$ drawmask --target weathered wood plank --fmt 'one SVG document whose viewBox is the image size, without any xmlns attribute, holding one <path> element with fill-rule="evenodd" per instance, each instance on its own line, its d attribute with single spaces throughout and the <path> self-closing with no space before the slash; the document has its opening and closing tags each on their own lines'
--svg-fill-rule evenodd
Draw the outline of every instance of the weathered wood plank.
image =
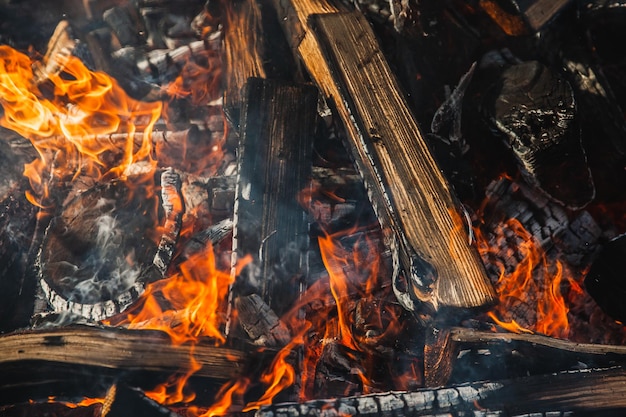
<svg viewBox="0 0 626 417">
<path fill-rule="evenodd" d="M 189 367 L 191 350 L 190 346 L 174 346 L 166 334 L 156 331 L 131 330 L 85 326 L 71 326 L 42 330 L 17 332 L 0 336 L 0 368 L 15 363 L 30 361 L 41 361 L 65 364 L 92 366 L 123 371 L 149 371 L 171 373 Z M 236 377 L 242 367 L 246 356 L 243 352 L 202 343 L 193 347 L 193 357 L 203 367 L 194 375 L 222 380 Z"/>
<path fill-rule="evenodd" d="M 368 188 L 370 199 L 383 227 L 393 232 L 389 234 L 390 245 L 396 254 L 394 261 L 402 266 L 411 279 L 410 292 L 397 291 L 400 300 L 407 309 L 415 310 L 414 300 L 419 300 L 435 308 L 446 306 L 467 308 L 483 306 L 494 301 L 495 295 L 476 252 L 468 243 L 469 239 L 450 188 L 431 155 L 390 68 L 384 58 L 374 34 L 365 18 L 358 13 L 337 13 L 338 9 L 323 1 L 294 0 L 289 2 L 273 2 L 285 25 L 286 31 L 312 77 L 326 96 L 332 100 L 346 128 L 350 149 Z"/>
</svg>

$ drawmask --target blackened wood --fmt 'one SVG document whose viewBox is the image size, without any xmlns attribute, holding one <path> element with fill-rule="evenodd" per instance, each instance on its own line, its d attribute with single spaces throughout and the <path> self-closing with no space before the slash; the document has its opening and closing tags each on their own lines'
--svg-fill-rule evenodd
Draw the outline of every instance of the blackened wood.
<svg viewBox="0 0 626 417">
<path fill-rule="evenodd" d="M 337 13 L 337 9 L 322 1 L 293 0 L 289 2 L 273 2 L 285 24 L 285 28 L 311 75 L 326 97 L 332 99 L 347 131 L 348 146 L 365 181 L 372 205 L 384 229 L 388 231 L 388 239 L 394 253 L 395 270 L 402 266 L 410 283 L 403 289 L 396 285 L 398 297 L 407 309 L 416 310 L 416 299 L 431 307 L 450 306 L 465 308 L 483 306 L 494 301 L 495 295 L 476 252 L 469 244 L 468 233 L 459 215 L 457 202 L 429 150 L 393 74 L 384 57 L 369 23 L 358 13 Z"/>
<path fill-rule="evenodd" d="M 116 370 L 120 372 L 145 371 L 171 373 L 189 368 L 192 349 L 188 346 L 174 346 L 167 334 L 156 331 L 132 330 L 85 326 L 69 326 L 45 330 L 21 331 L 0 336 L 0 368 L 30 361 L 43 361 L 52 366 L 56 364 L 71 364 L 75 366 L 91 366 L 107 370 Z M 245 353 L 234 350 L 215 346 L 213 342 L 198 343 L 193 349 L 193 357 L 203 367 L 194 375 L 222 380 L 236 377 L 245 359 Z"/>
<path fill-rule="evenodd" d="M 249 77 L 255 77 L 265 78 L 266 74 L 263 65 L 262 51 L 263 39 L 261 12 L 256 0 L 233 0 L 224 3 L 224 43 L 225 75 L 224 108 L 228 117 L 235 126 L 239 122 L 241 103 L 243 96 L 242 90 Z"/>
<path fill-rule="evenodd" d="M 427 341 L 425 349 L 425 381 L 428 386 L 437 386 L 463 382 L 469 380 L 498 380 L 563 371 L 626 365 L 626 347 L 619 345 L 606 345 L 590 343 L 580 343 L 530 333 L 497 333 L 490 331 L 482 331 L 466 328 L 432 329 L 432 335 Z"/>
<path fill-rule="evenodd" d="M 302 250 L 308 245 L 308 225 L 306 213 L 297 200 L 298 193 L 308 186 L 311 173 L 311 153 L 317 118 L 317 105 L 318 91 L 314 86 L 285 84 L 281 82 L 252 78 L 246 83 L 240 125 L 239 165 L 235 204 L 234 250 L 239 256 L 252 255 L 259 268 L 260 288 L 254 289 L 278 315 L 291 304 L 288 300 L 294 296 L 294 289 L 285 288 L 281 291 L 274 291 L 282 285 L 294 286 L 293 280 L 302 272 Z M 282 301 L 275 298 L 277 293 L 288 298 Z"/>
<path fill-rule="evenodd" d="M 158 245 L 157 250 L 152 262 L 159 274 L 151 278 L 158 279 L 166 276 L 167 270 L 175 251 L 182 225 L 182 218 L 185 211 L 184 203 L 181 194 L 181 180 L 179 175 L 172 168 L 167 168 L 161 175 L 161 205 L 164 211 L 165 217 L 160 240 Z"/>
<path fill-rule="evenodd" d="M 600 254 L 594 262 L 585 278 L 585 287 L 587 291 L 607 314 L 616 320 L 626 322 L 626 307 L 624 301 L 626 294 L 626 249 L 626 235 L 620 235 L 604 245 L 601 250 Z"/>
<path fill-rule="evenodd" d="M 177 414 L 153 400 L 149 398 L 139 389 L 130 387 L 125 384 L 119 384 L 114 386 L 114 399 L 106 411 L 104 405 L 102 415 L 108 417 L 125 417 L 129 415 L 151 417 L 177 417 Z"/>
<path fill-rule="evenodd" d="M 494 131 L 499 132 L 505 144 L 512 152 L 517 160 L 521 171 L 529 183 L 536 186 L 554 200 L 572 209 L 581 209 L 595 197 L 595 187 L 582 143 L 581 124 L 573 90 L 569 83 L 555 71 L 536 61 L 528 61 L 508 66 L 498 76 L 490 80 L 491 84 L 485 90 L 481 110 L 491 124 Z"/>
<path fill-rule="evenodd" d="M 288 344 L 291 339 L 291 335 L 288 328 L 262 299 L 258 294 L 249 294 L 251 295 L 237 297 L 235 300 L 235 307 L 238 314 L 238 321 L 255 345 L 269 347 L 284 346 Z"/>
<path fill-rule="evenodd" d="M 434 389 L 426 389 L 409 392 L 391 392 L 324 400 L 313 400 L 298 404 L 294 403 L 278 404 L 262 408 L 257 412 L 256 417 L 302 416 L 317 415 L 316 410 L 322 410 L 329 415 L 348 415 L 361 417 L 372 416 L 436 416 L 447 415 L 458 417 L 469 415 L 480 416 L 545 416 L 549 415 L 562 416 L 562 412 L 577 416 L 616 415 L 620 414 L 606 414 L 626 410 L 625 388 L 626 380 L 626 372 L 622 368 L 609 369 L 587 370 L 527 377 L 516 379 L 473 383 Z"/>
<path fill-rule="evenodd" d="M 104 12 L 102 18 L 114 32 L 121 46 L 139 46 L 143 41 L 141 34 L 144 28 L 139 24 L 138 13 L 134 8 L 127 5 L 112 7 Z"/>
<path fill-rule="evenodd" d="M 480 0 L 481 6 L 508 35 L 520 35 L 538 31 L 542 29 L 549 23 L 557 18 L 559 14 L 567 5 L 571 3 L 571 0 L 533 0 L 529 1 L 519 0 Z"/>
</svg>

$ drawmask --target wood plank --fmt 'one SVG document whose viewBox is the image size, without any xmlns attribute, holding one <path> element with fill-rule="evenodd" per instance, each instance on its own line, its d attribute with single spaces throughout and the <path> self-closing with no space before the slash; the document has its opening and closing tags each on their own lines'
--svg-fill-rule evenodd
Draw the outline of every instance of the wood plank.
<svg viewBox="0 0 626 417">
<path fill-rule="evenodd" d="M 65 364 L 92 366 L 123 371 L 149 371 L 172 373 L 189 367 L 191 350 L 189 346 L 173 346 L 168 336 L 161 332 L 85 326 L 76 325 L 43 330 L 17 332 L 0 336 L 0 368 L 14 364 L 29 361 L 41 361 Z M 209 343 L 200 343 L 193 348 L 194 359 L 203 367 L 194 375 L 221 380 L 226 380 L 237 376 L 243 367 L 245 356 L 243 352 L 221 347 L 217 347 Z"/>
<path fill-rule="evenodd" d="M 293 285 L 293 278 L 301 274 L 302 256 L 308 244 L 308 222 L 306 213 L 297 200 L 297 195 L 308 185 L 311 173 L 313 139 L 316 125 L 318 91 L 314 86 L 292 84 L 252 77 L 246 84 L 241 116 L 238 179 L 235 202 L 234 231 L 234 250 L 239 256 L 253 255 L 255 265 L 259 267 L 260 288 L 255 290 L 271 308 L 280 315 L 294 300 L 287 297 L 295 297 L 299 291 L 284 286 Z M 281 295 L 281 300 L 274 300 L 277 294 Z M 287 260 L 289 253 L 295 259 Z"/>
<path fill-rule="evenodd" d="M 430 153 L 396 80 L 380 49 L 376 38 L 368 23 L 360 13 L 338 13 L 338 9 L 323 1 L 292 0 L 288 2 L 274 1 L 274 5 L 292 42 L 312 77 L 326 96 L 333 102 L 346 128 L 350 149 L 368 189 L 371 201 L 384 229 L 389 230 L 389 244 L 395 252 L 394 263 L 401 266 L 410 276 L 412 293 L 397 291 L 397 295 L 404 306 L 412 311 L 416 309 L 415 300 L 419 300 L 436 309 L 445 306 L 467 308 L 483 306 L 495 301 L 495 294 L 476 251 L 469 244 L 468 234 L 459 214 L 458 204 L 448 184 Z"/>
</svg>

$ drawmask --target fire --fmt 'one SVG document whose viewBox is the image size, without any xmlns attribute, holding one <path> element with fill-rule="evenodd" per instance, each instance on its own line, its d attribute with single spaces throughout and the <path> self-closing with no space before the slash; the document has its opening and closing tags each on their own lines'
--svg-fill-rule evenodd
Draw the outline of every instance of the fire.
<svg viewBox="0 0 626 417">
<path fill-rule="evenodd" d="M 131 99 L 114 79 L 103 73 L 91 71 L 76 57 L 68 57 L 61 74 L 50 74 L 45 82 L 37 84 L 32 68 L 35 63 L 26 55 L 4 45 L 0 49 L 0 104 L 4 111 L 0 125 L 12 130 L 29 139 L 39 154 L 39 159 L 26 166 L 24 172 L 29 179 L 34 193 L 41 198 L 47 197 L 48 189 L 45 179 L 51 177 L 62 180 L 83 174 L 96 178 L 116 178 L 125 176 L 129 167 L 137 161 L 151 161 L 151 132 L 161 113 L 162 104 L 158 102 L 148 103 Z M 102 141 L 100 137 L 115 133 L 123 133 L 114 141 Z M 29 192 L 29 201 L 36 202 L 35 196 Z M 135 132 L 142 132 L 138 141 Z"/>
<path fill-rule="evenodd" d="M 565 338 L 569 335 L 568 310 L 561 288 L 564 281 L 576 282 L 565 273 L 565 269 L 560 261 L 549 262 L 541 246 L 517 219 L 509 219 L 494 233 L 497 237 L 495 247 L 491 246 L 488 240 L 477 229 L 478 247 L 484 259 L 496 259 L 501 247 L 506 248 L 506 257 L 520 259 L 513 270 L 509 270 L 501 261 L 495 261 L 500 271 L 500 275 L 495 285 L 499 298 L 499 303 L 489 315 L 498 325 L 511 332 L 536 332 L 555 337 Z M 524 324 L 519 323 L 520 318 Z"/>
<path fill-rule="evenodd" d="M 150 329 L 164 331 L 170 336 L 174 344 L 195 343 L 202 337 L 212 338 L 218 346 L 226 341 L 221 329 L 228 319 L 224 313 L 227 294 L 234 280 L 233 274 L 219 270 L 216 266 L 214 249 L 210 244 L 205 248 L 180 264 L 179 271 L 171 276 L 148 285 L 142 297 L 128 313 L 118 321 L 112 321 L 107 324 L 126 325 L 132 329 Z M 250 258 L 243 258 L 238 265 L 238 271 L 249 262 Z"/>
<path fill-rule="evenodd" d="M 216 266 L 215 252 L 212 246 L 208 244 L 205 249 L 182 262 L 178 272 L 167 278 L 149 284 L 141 298 L 124 316 L 108 321 L 108 325 L 124 325 L 131 329 L 160 330 L 168 334 L 175 345 L 190 344 L 190 364 L 180 375 L 175 375 L 166 382 L 145 394 L 161 404 L 170 404 L 193 401 L 195 393 L 185 393 L 187 380 L 201 367 L 193 357 L 193 347 L 201 338 L 211 338 L 217 346 L 225 343 L 223 328 L 227 321 L 226 310 L 227 294 L 234 280 L 233 274 L 219 270 Z M 250 258 L 244 258 L 238 262 L 236 273 L 249 262 Z"/>
</svg>

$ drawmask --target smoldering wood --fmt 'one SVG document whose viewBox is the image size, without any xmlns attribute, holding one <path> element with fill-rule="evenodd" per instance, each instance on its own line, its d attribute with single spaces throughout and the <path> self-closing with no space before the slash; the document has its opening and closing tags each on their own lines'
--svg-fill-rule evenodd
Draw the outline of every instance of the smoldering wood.
<svg viewBox="0 0 626 417">
<path fill-rule="evenodd" d="M 58 75 L 65 67 L 69 58 L 72 56 L 77 44 L 77 43 L 70 25 L 67 20 L 61 20 L 57 26 L 48 43 L 46 52 L 42 60 L 34 63 L 33 67 L 34 83 L 38 85 L 42 84 L 52 76 Z"/>
<path fill-rule="evenodd" d="M 234 126 L 238 124 L 240 116 L 239 112 L 242 105 L 244 85 L 250 77 L 266 78 L 266 74 L 263 64 L 263 37 L 261 17 L 261 12 L 256 0 L 234 0 L 226 3 L 223 11 L 224 41 L 225 77 L 224 110 Z"/>
<path fill-rule="evenodd" d="M 3 353 L 0 359 L 0 368 L 29 363 L 29 361 L 38 361 L 52 367 L 67 364 L 74 366 L 84 366 L 95 367 L 103 371 L 112 370 L 119 373 L 151 371 L 166 374 L 171 374 L 188 368 L 192 349 L 189 345 L 172 345 L 170 338 L 163 332 L 149 330 L 131 330 L 119 328 L 71 325 L 63 327 L 23 331 L 0 335 L 0 349 Z M 203 367 L 194 375 L 219 380 L 227 380 L 237 376 L 246 359 L 246 353 L 235 350 L 216 346 L 208 340 L 193 346 L 193 357 Z"/>
<path fill-rule="evenodd" d="M 398 271 L 394 276 L 398 297 L 406 308 L 415 311 L 417 301 L 430 307 L 451 306 L 465 308 L 483 306 L 495 301 L 495 294 L 476 252 L 468 243 L 468 234 L 457 211 L 458 205 L 446 181 L 429 152 L 401 91 L 380 49 L 369 24 L 360 13 L 338 13 L 336 8 L 323 1 L 294 0 L 289 2 L 273 2 L 290 40 L 313 78 L 326 97 L 332 99 L 347 131 L 348 146 L 363 177 L 373 206 L 383 227 L 388 231 L 389 245 L 393 247 L 397 272 L 402 266 L 410 283 L 403 290 Z"/>
<path fill-rule="evenodd" d="M 506 33 L 514 35 L 518 35 L 535 32 L 542 30 L 558 17 L 562 10 L 570 4 L 572 0 L 536 0 L 530 1 L 508 0 L 498 0 L 494 1 L 481 1 L 481 5 L 486 9 L 498 24 L 502 26 Z M 519 23 L 520 29 L 512 32 L 510 20 L 519 19 Z M 514 15 L 504 12 L 509 10 L 515 10 Z M 522 32 L 521 28 L 525 28 Z"/>
<path fill-rule="evenodd" d="M 200 252 L 207 247 L 208 244 L 215 246 L 229 235 L 233 229 L 233 223 L 231 219 L 227 218 L 216 223 L 204 230 L 193 235 L 185 245 L 182 252 L 183 256 L 184 257 L 188 258 L 195 254 Z"/>
<path fill-rule="evenodd" d="M 291 339 L 291 335 L 289 329 L 262 299 L 258 294 L 249 294 L 251 295 L 237 297 L 234 302 L 237 313 L 238 322 L 251 339 L 255 345 L 267 347 L 281 347 L 287 345 Z"/>
<path fill-rule="evenodd" d="M 123 311 L 142 295 L 146 282 L 162 277 L 172 256 L 180 227 L 183 207 L 180 195 L 180 180 L 173 171 L 167 170 L 162 173 L 163 184 L 162 191 L 165 197 L 160 202 L 158 198 L 145 196 L 145 190 L 130 190 L 124 182 L 118 181 L 99 185 L 78 195 L 65 206 L 61 214 L 53 219 L 46 230 L 37 258 L 39 287 L 45 296 L 52 312 L 68 312 L 92 321 L 99 321 Z M 147 232 L 162 221 L 154 215 L 154 205 L 162 204 L 165 215 L 163 222 L 164 231 L 156 245 Z"/>
<path fill-rule="evenodd" d="M 485 190 L 485 199 L 479 214 L 482 222 L 480 228 L 485 234 L 492 249 L 482 257 L 486 265 L 495 265 L 494 259 L 498 259 L 508 272 L 515 269 L 521 259 L 514 258 L 518 251 L 515 247 L 515 240 L 512 235 L 502 240 L 502 230 L 506 229 L 505 222 L 510 219 L 516 219 L 533 238 L 550 259 L 565 259 L 570 266 L 582 268 L 588 265 L 594 258 L 600 249 L 604 233 L 594 218 L 586 211 L 580 211 L 572 215 L 559 205 L 554 203 L 524 183 L 503 177 L 491 182 Z M 492 266 L 486 267 L 492 279 L 501 272 L 491 270 Z"/>
<path fill-rule="evenodd" d="M 140 34 L 143 28 L 139 23 L 138 14 L 132 7 L 126 6 L 116 6 L 104 11 L 102 18 L 106 22 L 116 35 L 117 39 L 122 46 L 138 46 L 143 43 L 143 39 Z"/>
<path fill-rule="evenodd" d="M 618 415 L 626 408 L 626 401 L 623 396 L 626 373 L 621 367 L 605 369 L 593 369 L 525 377 L 514 379 L 456 385 L 434 389 L 389 392 L 331 399 L 314 400 L 301 403 L 286 403 L 263 407 L 256 413 L 257 417 L 289 417 L 329 415 L 333 416 L 348 415 L 363 417 L 385 415 L 404 416 L 420 416 L 425 417 L 447 415 L 458 417 L 469 415 L 478 416 L 501 416 L 506 417 L 567 415 L 584 416 L 592 416 L 601 414 Z M 617 410 L 618 414 L 610 414 Z"/>
<path fill-rule="evenodd" d="M 251 77 L 246 84 L 243 95 L 244 99 L 241 114 L 237 188 L 235 197 L 233 251 L 241 256 L 251 253 L 254 257 L 253 267 L 258 269 L 258 273 L 254 271 L 252 266 L 243 271 L 240 277 L 242 282 L 248 273 L 252 274 L 246 281 L 278 315 L 290 305 L 297 292 L 297 277 L 302 274 L 303 253 L 308 244 L 308 224 L 305 211 L 296 200 L 297 194 L 307 186 L 310 177 L 312 147 L 317 118 L 317 89 L 309 85 L 296 85 Z M 278 296 L 288 297 L 281 301 Z M 256 284 L 258 278 L 261 282 Z"/>
<path fill-rule="evenodd" d="M 424 369 L 426 386 L 437 386 L 458 383 L 469 380 L 491 380 L 512 379 L 523 376 L 545 374 L 562 371 L 573 371 L 580 369 L 606 368 L 616 366 L 623 366 L 626 362 L 626 347 L 619 345 L 607 345 L 591 343 L 580 343 L 536 334 L 520 333 L 498 333 L 467 328 L 454 327 L 446 329 L 431 329 L 432 335 L 426 344 Z"/>
<path fill-rule="evenodd" d="M 161 205 L 164 211 L 165 220 L 163 225 L 161 237 L 155 254 L 152 263 L 156 267 L 157 275 L 149 275 L 144 273 L 143 278 L 148 282 L 156 280 L 165 277 L 171 260 L 175 252 L 182 225 L 182 218 L 185 211 L 184 203 L 181 194 L 181 178 L 173 169 L 169 168 L 164 170 L 161 176 Z"/>
<path fill-rule="evenodd" d="M 203 40 L 198 40 L 174 49 L 155 49 L 144 55 L 137 55 L 136 67 L 140 74 L 160 84 L 173 80 L 180 70 L 183 65 L 189 60 L 197 57 L 205 53 L 208 59 L 214 60 L 212 67 L 218 67 L 215 61 L 219 59 L 216 53 L 212 55 L 206 51 L 211 51 L 207 42 Z"/>
</svg>

